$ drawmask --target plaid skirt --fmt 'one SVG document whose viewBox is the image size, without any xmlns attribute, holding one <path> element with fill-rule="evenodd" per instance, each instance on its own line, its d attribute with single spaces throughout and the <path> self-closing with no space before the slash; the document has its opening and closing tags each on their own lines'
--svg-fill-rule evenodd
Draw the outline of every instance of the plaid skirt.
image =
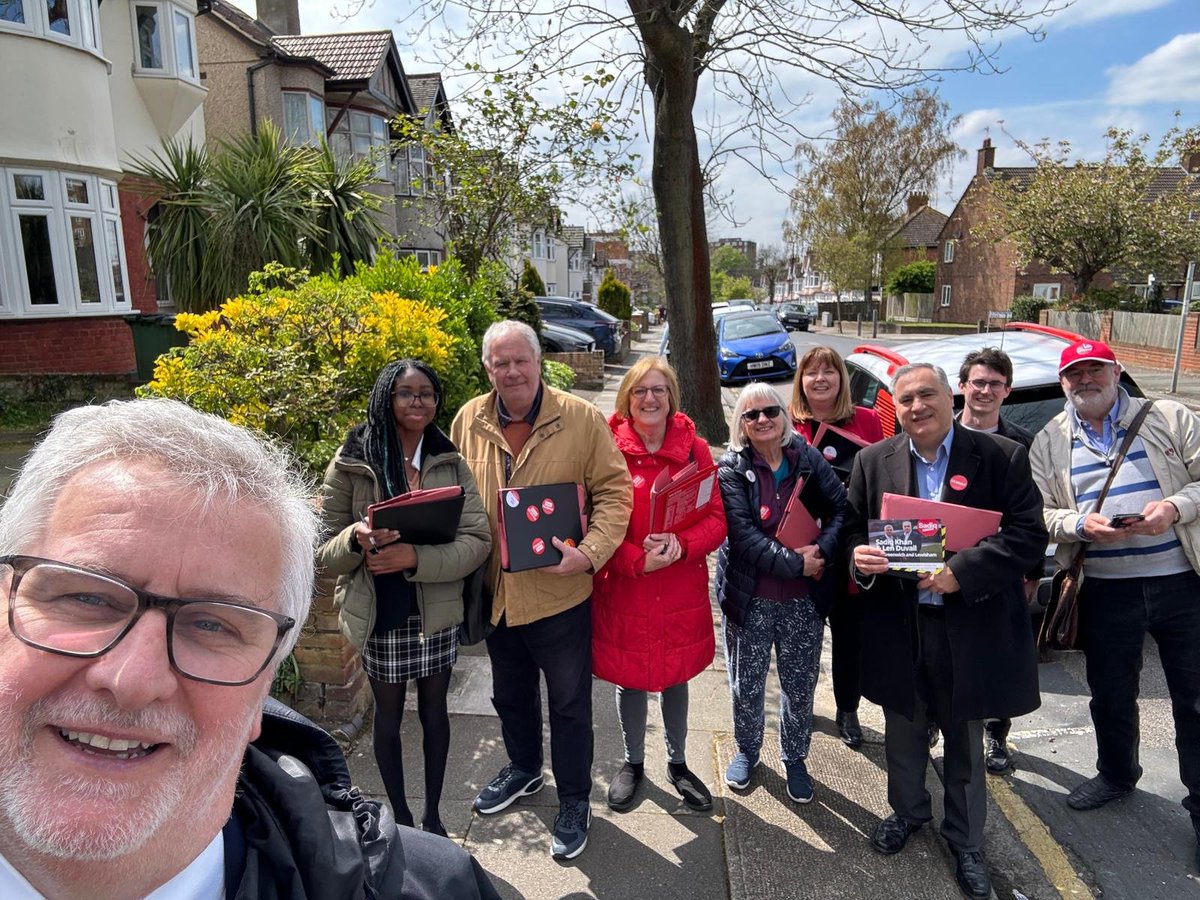
<svg viewBox="0 0 1200 900">
<path fill-rule="evenodd" d="M 439 673 L 453 666 L 457 658 L 457 626 L 451 626 L 420 639 L 421 620 L 419 614 L 413 614 L 403 627 L 369 637 L 362 650 L 363 669 L 369 677 L 376 680 L 391 683 L 411 680 Z"/>
</svg>

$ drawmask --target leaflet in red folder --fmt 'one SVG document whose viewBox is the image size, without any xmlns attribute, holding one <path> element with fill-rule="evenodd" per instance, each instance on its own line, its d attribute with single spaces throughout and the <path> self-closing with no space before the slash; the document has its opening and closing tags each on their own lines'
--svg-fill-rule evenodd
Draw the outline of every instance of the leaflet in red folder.
<svg viewBox="0 0 1200 900">
<path fill-rule="evenodd" d="M 939 519 L 945 529 L 945 550 L 955 552 L 973 547 L 986 537 L 996 534 L 1000 528 L 1002 514 L 996 511 L 890 493 L 883 493 L 880 518 L 885 520 L 926 519 Z"/>
<path fill-rule="evenodd" d="M 801 547 L 814 543 L 821 530 L 821 521 L 814 517 L 804 501 L 803 493 L 807 480 L 800 477 L 785 507 L 775 534 L 775 539 L 790 549 L 797 550 Z"/>
<path fill-rule="evenodd" d="M 497 493 L 498 513 L 497 520 L 501 567 L 505 572 L 518 572 L 555 565 L 562 560 L 562 553 L 551 543 L 554 537 L 572 546 L 577 546 L 588 529 L 585 513 L 586 492 L 583 485 L 575 483 L 556 483 L 552 484 L 499 489 Z"/>
<path fill-rule="evenodd" d="M 650 502 L 650 533 L 678 532 L 694 525 L 706 516 L 716 488 L 716 468 L 709 468 L 702 471 L 694 460 L 673 476 L 665 469 L 660 473 L 651 489 Z"/>
</svg>

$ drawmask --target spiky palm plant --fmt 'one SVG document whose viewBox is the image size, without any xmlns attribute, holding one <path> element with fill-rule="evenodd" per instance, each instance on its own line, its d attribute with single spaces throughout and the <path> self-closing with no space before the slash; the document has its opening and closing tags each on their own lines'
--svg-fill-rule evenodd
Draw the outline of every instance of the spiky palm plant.
<svg viewBox="0 0 1200 900">
<path fill-rule="evenodd" d="M 370 158 L 342 160 L 323 139 L 314 154 L 311 178 L 316 225 L 321 233 L 309 242 L 308 251 L 312 271 L 328 271 L 333 269 L 336 259 L 342 275 L 352 274 L 358 260 L 370 262 L 384 233 L 376 215 L 381 206 L 381 199 L 369 190 L 370 185 L 379 182 L 375 161 Z"/>
</svg>

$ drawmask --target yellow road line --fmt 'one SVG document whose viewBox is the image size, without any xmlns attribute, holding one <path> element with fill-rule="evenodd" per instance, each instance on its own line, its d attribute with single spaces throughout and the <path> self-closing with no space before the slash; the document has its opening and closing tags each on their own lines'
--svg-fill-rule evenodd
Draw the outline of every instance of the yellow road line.
<svg viewBox="0 0 1200 900">
<path fill-rule="evenodd" d="M 1052 836 L 1042 821 L 1003 778 L 987 777 L 987 785 L 992 797 L 1001 811 L 1013 826 L 1019 838 L 1037 859 L 1051 884 L 1061 897 L 1073 900 L 1094 900 L 1094 894 L 1078 876 L 1073 866 L 1060 845 Z"/>
</svg>

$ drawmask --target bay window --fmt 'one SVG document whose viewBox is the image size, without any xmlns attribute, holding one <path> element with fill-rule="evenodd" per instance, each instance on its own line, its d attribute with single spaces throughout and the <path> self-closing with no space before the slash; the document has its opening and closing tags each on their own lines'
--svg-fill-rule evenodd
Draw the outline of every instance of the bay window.
<svg viewBox="0 0 1200 900">
<path fill-rule="evenodd" d="M 0 30 L 16 31 L 72 45 L 96 53 L 101 51 L 98 25 L 98 0 L 0 0 Z"/>
<path fill-rule="evenodd" d="M 194 83 L 199 83 L 195 37 L 195 15 L 168 0 L 138 0 L 130 5 L 135 47 L 135 74 L 178 78 Z"/>
</svg>

